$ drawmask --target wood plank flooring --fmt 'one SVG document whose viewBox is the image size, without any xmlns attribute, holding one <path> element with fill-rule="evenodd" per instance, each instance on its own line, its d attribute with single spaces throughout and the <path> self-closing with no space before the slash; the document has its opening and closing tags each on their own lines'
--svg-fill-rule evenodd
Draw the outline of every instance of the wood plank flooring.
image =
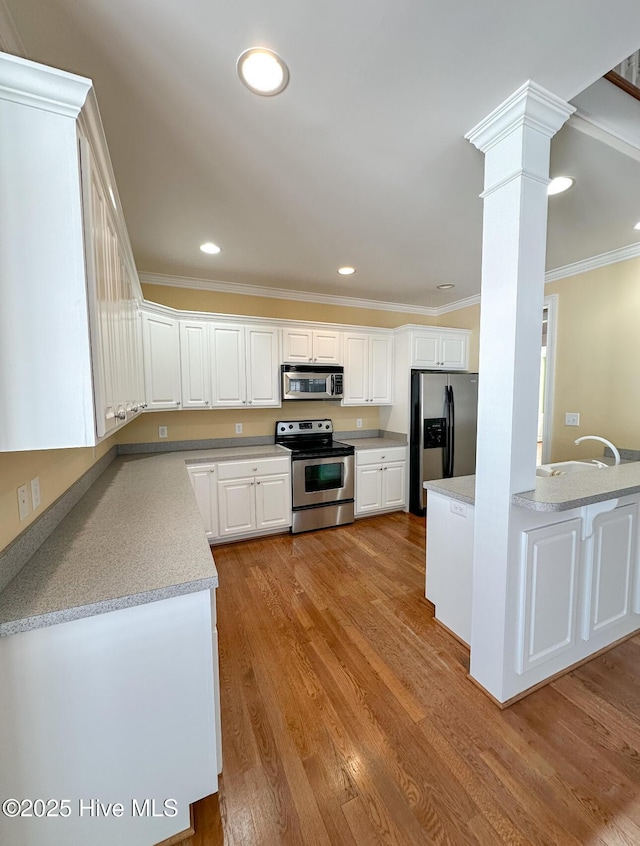
<svg viewBox="0 0 640 846">
<path fill-rule="evenodd" d="M 434 622 L 431 604 L 424 598 L 424 520 L 400 513 L 363 520 L 351 526 L 296 536 L 279 536 L 214 549 L 221 584 L 218 593 L 224 767 L 219 796 L 196 805 L 196 833 L 185 846 L 279 846 L 418 846 L 422 844 L 546 846 L 639 846 L 640 838 L 640 637 L 634 638 L 502 712 L 466 678 L 469 652 Z"/>
</svg>

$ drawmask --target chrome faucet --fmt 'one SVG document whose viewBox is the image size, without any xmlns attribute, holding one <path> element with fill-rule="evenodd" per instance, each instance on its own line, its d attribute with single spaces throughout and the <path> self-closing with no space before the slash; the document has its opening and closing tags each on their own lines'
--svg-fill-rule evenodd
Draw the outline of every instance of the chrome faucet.
<svg viewBox="0 0 640 846">
<path fill-rule="evenodd" d="M 608 446 L 611 450 L 614 456 L 615 462 L 615 466 L 619 465 L 621 460 L 619 451 L 610 441 L 604 438 L 597 436 L 589 436 L 591 435 L 581 437 L 575 440 L 576 445 L 586 440 L 595 440 L 603 443 Z M 595 461 L 594 463 L 601 465 L 601 462 Z"/>
</svg>

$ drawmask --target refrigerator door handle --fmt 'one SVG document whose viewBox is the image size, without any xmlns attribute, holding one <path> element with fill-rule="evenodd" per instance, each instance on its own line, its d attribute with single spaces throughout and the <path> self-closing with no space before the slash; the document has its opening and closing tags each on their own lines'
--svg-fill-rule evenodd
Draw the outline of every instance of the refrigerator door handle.
<svg viewBox="0 0 640 846">
<path fill-rule="evenodd" d="M 453 387 L 449 385 L 449 435 L 448 439 L 449 443 L 449 477 L 453 477 L 454 473 L 455 440 L 455 401 Z"/>
<path fill-rule="evenodd" d="M 445 385 L 444 426 L 444 443 L 442 455 L 443 473 L 443 478 L 449 478 L 450 454 L 450 406 L 449 387 Z"/>
</svg>

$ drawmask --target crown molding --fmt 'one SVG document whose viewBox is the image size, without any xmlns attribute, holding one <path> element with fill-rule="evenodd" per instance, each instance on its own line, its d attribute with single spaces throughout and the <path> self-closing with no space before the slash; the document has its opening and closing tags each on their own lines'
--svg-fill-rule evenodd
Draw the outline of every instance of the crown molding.
<svg viewBox="0 0 640 846">
<path fill-rule="evenodd" d="M 239 284 L 188 277 L 174 276 L 139 272 L 140 283 L 172 287 L 185 288 L 243 295 L 341 306 L 348 307 L 415 314 L 436 317 L 441 312 L 438 308 L 333 295 L 244 284 Z"/>
<path fill-rule="evenodd" d="M 572 276 L 577 275 L 612 264 L 635 258 L 640 257 L 640 242 L 598 255 L 551 270 L 545 273 L 545 283 L 554 282 Z"/>
<path fill-rule="evenodd" d="M 7 53 L 26 58 L 26 50 L 14 22 L 13 18 L 5 4 L 4 0 L 0 0 L 0 50 Z"/>
<path fill-rule="evenodd" d="M 0 54 L 0 99 L 39 109 L 76 119 L 92 85 L 90 80 L 70 73 L 29 61 L 20 57 L 7 54 Z"/>
<path fill-rule="evenodd" d="M 524 126 L 531 128 L 550 138 L 557 132 L 575 110 L 573 106 L 529 79 L 463 137 L 469 141 L 478 149 L 484 153 L 500 142 L 515 130 Z"/>
</svg>

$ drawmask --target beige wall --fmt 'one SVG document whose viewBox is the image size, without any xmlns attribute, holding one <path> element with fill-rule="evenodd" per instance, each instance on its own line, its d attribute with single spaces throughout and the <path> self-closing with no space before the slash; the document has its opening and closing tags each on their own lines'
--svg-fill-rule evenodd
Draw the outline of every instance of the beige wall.
<svg viewBox="0 0 640 846">
<path fill-rule="evenodd" d="M 129 424 L 119 433 L 94 449 L 57 450 L 0 454 L 0 550 L 7 546 L 38 516 L 60 496 L 115 444 L 158 441 L 158 426 L 168 426 L 168 441 L 235 437 L 235 422 L 243 423 L 243 436 L 273 435 L 277 418 L 299 419 L 321 413 L 331 417 L 338 430 L 356 430 L 356 420 L 361 417 L 363 429 L 379 429 L 381 416 L 377 408 L 344 408 L 335 403 L 295 403 L 280 409 L 245 409 L 148 413 Z M 478 349 L 479 307 L 475 306 L 448 313 L 437 319 L 407 312 L 393 312 L 301 302 L 160 286 L 143 285 L 145 299 L 179 309 L 297 320 L 297 319 L 387 328 L 393 328 L 408 323 L 471 328 L 470 370 L 477 369 Z M 36 476 L 40 477 L 42 505 L 23 522 L 18 519 L 17 488 Z"/>
<path fill-rule="evenodd" d="M 545 294 L 558 294 L 557 348 L 555 378 L 552 460 L 565 460 L 602 454 L 602 448 L 594 442 L 576 445 L 572 442 L 580 436 L 592 434 L 606 437 L 619 447 L 640 450 L 640 259 L 632 259 L 546 285 Z M 564 412 L 580 412 L 580 427 L 568 427 L 564 425 Z"/>
<path fill-rule="evenodd" d="M 95 448 L 74 449 L 5 453 L 0 453 L 0 551 L 21 533 L 31 522 L 39 516 L 116 443 L 115 437 L 111 437 Z M 26 519 L 20 523 L 18 512 L 17 488 L 26 484 L 30 493 L 30 480 L 37 476 L 40 480 L 41 506 Z"/>
<path fill-rule="evenodd" d="M 336 430 L 355 430 L 357 417 L 362 419 L 362 429 L 379 429 L 379 412 L 377 408 L 343 407 L 334 402 L 297 402 L 286 404 L 282 408 L 191 410 L 147 413 L 128 425 L 120 433 L 120 443 L 142 443 L 160 441 L 158 437 L 158 426 L 168 426 L 168 441 L 274 435 L 276 419 L 304 419 L 317 416 L 325 416 L 333 419 Z M 242 436 L 235 436 L 235 423 L 243 423 Z"/>
</svg>

